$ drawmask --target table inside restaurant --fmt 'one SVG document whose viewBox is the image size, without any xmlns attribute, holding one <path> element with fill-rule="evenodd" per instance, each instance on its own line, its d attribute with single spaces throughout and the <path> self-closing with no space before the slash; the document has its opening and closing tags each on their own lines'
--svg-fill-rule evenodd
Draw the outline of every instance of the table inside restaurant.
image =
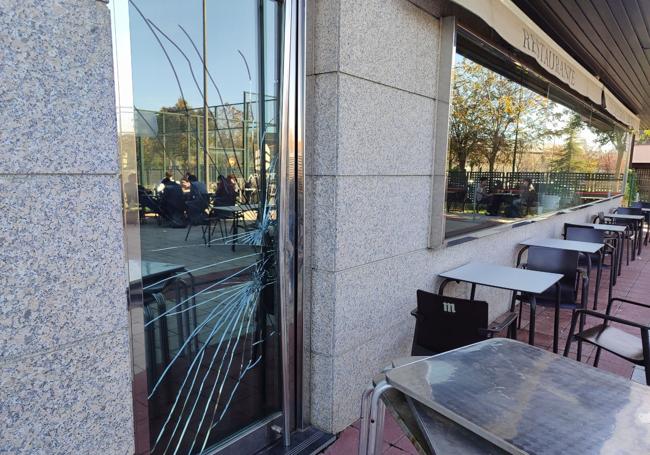
<svg viewBox="0 0 650 455">
<path fill-rule="evenodd" d="M 385 391 L 393 388 L 428 408 L 443 419 L 495 446 L 506 453 L 546 455 L 565 453 L 613 455 L 650 453 L 650 388 L 535 347 L 504 338 L 487 340 L 386 371 L 384 382 L 377 384 L 371 397 L 373 406 Z M 374 427 L 371 419 L 369 437 L 382 438 L 382 427 Z M 425 434 L 432 434 L 429 428 L 423 428 Z M 419 420 L 420 426 L 427 421 Z"/>
<path fill-rule="evenodd" d="M 529 343 L 534 345 L 535 329 L 535 317 L 534 313 L 535 303 L 535 295 L 542 293 L 559 282 L 563 278 L 561 274 L 534 271 L 493 264 L 477 262 L 471 262 L 446 272 L 442 272 L 438 275 L 444 279 L 439 288 L 439 294 L 443 294 L 445 286 L 451 281 L 471 283 L 470 301 L 474 299 L 476 286 L 480 285 L 512 291 L 530 295 L 531 307 L 532 308 L 529 332 Z"/>
</svg>

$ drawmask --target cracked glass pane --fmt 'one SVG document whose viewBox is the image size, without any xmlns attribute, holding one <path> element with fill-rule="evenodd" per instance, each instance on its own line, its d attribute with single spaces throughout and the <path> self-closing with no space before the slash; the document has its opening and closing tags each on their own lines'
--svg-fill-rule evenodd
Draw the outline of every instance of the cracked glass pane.
<svg viewBox="0 0 650 455">
<path fill-rule="evenodd" d="M 279 6 L 272 0 L 244 0 L 233 2 L 158 0 L 117 0 L 112 4 L 120 142 L 123 166 L 125 220 L 127 224 L 135 388 L 140 384 L 142 393 L 135 395 L 137 453 L 200 453 L 280 410 L 280 366 L 276 266 L 278 131 Z"/>
</svg>

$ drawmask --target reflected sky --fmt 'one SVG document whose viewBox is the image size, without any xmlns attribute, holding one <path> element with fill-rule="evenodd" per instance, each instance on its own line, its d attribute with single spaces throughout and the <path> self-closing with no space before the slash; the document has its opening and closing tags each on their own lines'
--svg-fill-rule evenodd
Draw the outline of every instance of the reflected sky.
<svg viewBox="0 0 650 455">
<path fill-rule="evenodd" d="M 223 0 L 208 0 L 207 7 L 208 37 L 207 41 L 208 55 L 207 62 L 208 68 L 221 92 L 226 103 L 242 103 L 244 91 L 257 92 L 257 62 L 256 1 L 250 0 L 227 1 Z M 191 42 L 179 26 L 183 27 L 198 49 L 202 51 L 202 0 L 181 1 L 175 0 L 133 0 L 140 11 L 182 49 L 188 60 L 162 34 L 157 34 L 173 63 L 182 87 L 183 94 L 191 107 L 200 107 L 204 104 L 201 97 L 202 83 L 202 63 Z M 130 23 L 134 105 L 140 109 L 156 110 L 164 106 L 173 106 L 181 95 L 172 69 L 160 45 L 138 12 L 132 5 L 129 9 Z M 208 86 L 209 105 L 220 104 L 213 87 Z M 249 66 L 251 77 L 250 81 L 246 65 L 239 51 L 243 54 Z M 195 84 L 187 60 L 191 66 L 199 87 Z"/>
</svg>

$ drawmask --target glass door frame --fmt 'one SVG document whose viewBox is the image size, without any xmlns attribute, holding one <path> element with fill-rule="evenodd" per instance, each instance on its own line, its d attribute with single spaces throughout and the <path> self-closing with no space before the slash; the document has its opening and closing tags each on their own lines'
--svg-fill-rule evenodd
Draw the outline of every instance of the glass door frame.
<svg viewBox="0 0 650 455">
<path fill-rule="evenodd" d="M 256 452 L 279 440 L 287 447 L 290 443 L 292 432 L 307 426 L 304 409 L 307 403 L 303 381 L 304 356 L 303 316 L 304 212 L 304 130 L 306 15 L 306 0 L 276 0 L 279 8 L 280 70 L 280 112 L 279 127 L 280 147 L 279 198 L 278 205 L 279 273 L 282 409 L 244 428 L 207 450 L 206 454 L 239 454 Z M 139 281 L 140 285 L 128 290 L 133 378 L 134 431 L 136 454 L 149 453 L 147 384 L 142 382 L 142 372 L 146 370 L 144 316 L 140 268 L 128 265 L 140 261 L 140 239 L 138 219 L 124 210 L 126 260 L 125 265 L 130 282 Z M 134 122 L 130 43 L 124 31 L 129 30 L 128 3 L 114 1 L 110 4 L 113 36 L 113 51 L 119 151 L 123 183 L 137 166 Z"/>
</svg>

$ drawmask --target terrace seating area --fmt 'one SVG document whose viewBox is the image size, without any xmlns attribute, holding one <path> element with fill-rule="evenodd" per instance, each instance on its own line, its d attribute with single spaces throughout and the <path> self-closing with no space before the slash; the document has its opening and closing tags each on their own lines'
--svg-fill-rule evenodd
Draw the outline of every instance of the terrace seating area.
<svg viewBox="0 0 650 455">
<path fill-rule="evenodd" d="M 598 213 L 591 223 L 565 225 L 562 238 L 550 239 L 536 238 L 523 240 L 516 265 L 506 266 L 470 263 L 441 274 L 442 281 L 436 293 L 420 291 L 412 296 L 417 320 L 411 357 L 396 360 L 373 379 L 360 402 L 361 419 L 340 433 L 336 441 L 324 454 L 403 454 L 450 453 L 515 453 L 510 450 L 532 450 L 540 427 L 541 445 L 572 447 L 583 431 L 587 433 L 585 447 L 606 447 L 627 431 L 634 432 L 636 444 L 644 444 L 650 434 L 647 425 L 636 426 L 623 416 L 628 401 L 636 411 L 650 408 L 650 373 L 647 377 L 644 367 L 650 360 L 648 333 L 650 326 L 650 258 L 647 254 L 649 204 L 635 203 L 606 214 Z M 488 304 L 474 299 L 477 285 L 512 290 L 511 310 L 490 324 L 486 319 Z M 570 431 L 548 431 L 554 419 L 560 421 L 565 417 L 552 415 L 561 408 L 567 413 L 576 412 L 603 417 L 598 423 L 583 422 L 584 429 L 573 426 Z M 469 299 L 445 297 L 446 285 L 455 282 L 471 283 Z M 521 401 L 542 400 L 547 393 L 549 402 L 544 421 L 535 421 L 537 409 L 546 405 L 520 405 Z M 588 390 L 603 386 L 605 400 L 584 400 Z M 640 445 L 630 452 L 622 449 L 619 441 L 613 450 L 597 453 L 648 453 Z M 488 406 L 493 406 L 508 430 L 494 422 Z M 521 428 L 524 415 L 533 416 L 526 434 Z M 468 380 L 459 372 L 465 365 L 473 372 Z M 617 417 L 633 427 L 617 428 Z M 477 404 L 464 407 L 473 393 Z M 564 399 L 575 404 L 564 410 Z M 489 383 L 486 390 L 481 389 L 482 378 Z M 508 336 L 519 341 L 501 341 Z M 502 400 L 494 397 L 499 388 Z M 470 350 L 462 347 L 476 342 Z M 567 380 L 573 373 L 578 380 Z M 565 357 L 581 362 L 566 361 Z"/>
</svg>

